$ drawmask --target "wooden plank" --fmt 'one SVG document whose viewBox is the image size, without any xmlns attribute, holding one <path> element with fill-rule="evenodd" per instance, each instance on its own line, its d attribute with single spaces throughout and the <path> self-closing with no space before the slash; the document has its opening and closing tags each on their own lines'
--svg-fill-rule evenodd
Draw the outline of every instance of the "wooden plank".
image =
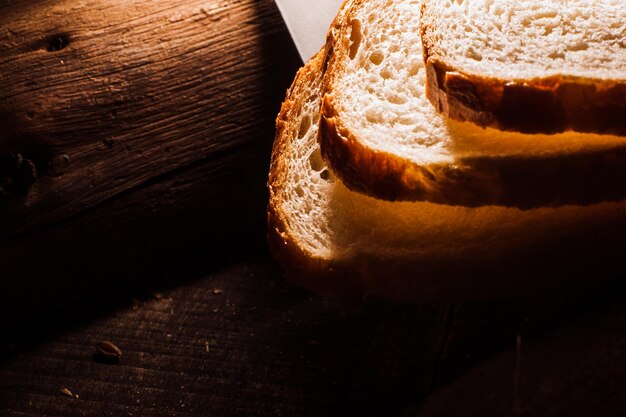
<svg viewBox="0 0 626 417">
<path fill-rule="evenodd" d="M 286 79 L 268 81 L 280 64 L 280 56 L 270 54 L 266 44 L 282 26 L 271 2 L 233 1 L 140 1 L 116 2 L 93 0 L 72 8 L 73 1 L 6 6 L 0 19 L 0 41 L 7 46 L 0 57 L 0 71 L 4 88 L 0 93 L 3 151 L 23 156 L 24 161 L 31 161 L 38 174 L 28 189 L 10 193 L 12 203 L 1 215 L 0 232 L 4 237 L 46 224 L 60 221 L 164 174 L 223 152 L 252 145 L 256 140 L 268 141 L 273 136 L 270 122 L 279 103 L 268 99 L 282 96 Z M 285 63 L 293 68 L 293 58 Z"/>
<path fill-rule="evenodd" d="M 148 267 L 155 268 L 179 255 L 216 241 L 251 224 L 262 224 L 265 207 L 265 181 L 274 129 L 274 119 L 286 89 L 300 61 L 274 3 L 269 0 L 201 0 L 134 1 L 88 0 L 77 5 L 71 0 L 4 2 L 0 5 L 0 84 L 0 272 L 0 313 L 15 318 L 68 292 L 78 292 L 84 286 L 95 290 L 109 281 L 120 281 Z"/>
<path fill-rule="evenodd" d="M 0 362 L 0 408 L 6 416 L 51 415 L 127 415 L 304 416 L 387 415 L 397 411 L 428 391 L 443 310 L 438 306 L 397 305 L 375 302 L 351 309 L 330 303 L 285 284 L 276 265 L 264 255 L 212 271 L 210 266 L 189 266 L 165 272 L 160 277 L 150 276 L 143 287 L 128 288 L 92 301 L 90 305 L 72 309 L 9 335 L 5 334 L 5 360 Z M 118 364 L 104 364 L 93 360 L 94 344 L 102 339 L 112 340 L 122 349 L 123 354 Z M 63 387 L 80 396 L 77 400 L 59 392 Z M 221 252 L 222 262 L 228 264 L 234 256 Z"/>
<path fill-rule="evenodd" d="M 411 415 L 513 415 L 515 371 L 519 369 L 518 391 L 523 415 L 620 415 L 623 396 L 625 315 L 624 290 L 616 287 L 590 294 L 560 294 L 561 299 L 529 297 L 467 302 L 451 308 L 445 304 L 391 304 L 374 300 L 355 308 L 347 308 L 321 299 L 283 282 L 280 268 L 271 261 L 260 244 L 241 262 L 238 252 L 221 248 L 212 263 L 203 258 L 180 265 L 90 299 L 88 303 L 69 307 L 25 327 L 0 334 L 0 414 L 9 416 L 72 415 L 118 415 L 313 416 L 393 416 L 404 410 Z M 103 363 L 93 358 L 95 342 L 112 340 L 124 351 L 119 363 Z M 63 387 L 80 396 L 77 400 L 59 392 Z"/>
<path fill-rule="evenodd" d="M 493 355 L 473 368 L 451 384 L 434 393 L 420 404 L 402 414 L 403 417 L 416 416 L 422 417 L 447 415 L 468 416 L 623 416 L 626 409 L 626 301 L 623 289 L 583 314 L 573 314 L 561 326 L 540 332 L 533 326 L 510 328 L 507 333 L 513 332 L 513 346 Z"/>
</svg>

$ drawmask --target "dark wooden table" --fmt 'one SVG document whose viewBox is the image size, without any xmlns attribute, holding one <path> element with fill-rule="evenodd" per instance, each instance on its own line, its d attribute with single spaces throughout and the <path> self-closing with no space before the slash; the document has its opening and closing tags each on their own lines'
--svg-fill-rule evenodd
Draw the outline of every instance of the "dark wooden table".
<svg viewBox="0 0 626 417">
<path fill-rule="evenodd" d="M 264 227 L 265 181 L 276 111 L 299 62 L 275 6 L 270 0 L 215 0 L 210 2 L 167 0 L 171 3 L 127 1 L 125 14 L 140 13 L 141 19 L 126 19 L 123 12 L 113 31 L 89 29 L 92 16 L 111 16 L 103 6 L 81 21 L 59 12 L 50 1 L 0 2 L 0 34 L 7 48 L 0 55 L 0 70 L 26 62 L 41 74 L 34 85 L 26 73 L 3 71 L 15 80 L 0 93 L 0 124 L 15 142 L 0 140 L 0 151 L 29 137 L 55 144 L 45 152 L 54 168 L 37 177 L 29 190 L 0 198 L 0 312 L 0 388 L 0 416 L 626 416 L 626 294 L 620 282 L 509 299 L 395 305 L 373 298 L 356 307 L 341 306 L 289 285 L 267 250 Z M 159 60 L 124 66 L 112 83 L 99 83 L 101 47 L 133 62 L 133 41 L 166 55 L 166 70 L 188 71 L 169 100 L 151 93 L 155 78 L 170 88 L 173 76 L 159 77 Z M 89 77 L 82 77 L 84 67 L 65 73 L 92 81 L 96 99 L 78 94 L 65 104 L 46 109 L 38 107 L 41 100 L 65 98 L 49 93 L 61 84 L 48 83 L 61 61 L 68 66 L 88 63 Z M 193 49 L 183 36 L 160 36 L 145 44 L 143 27 L 157 23 L 198 43 Z M 123 351 L 117 362 L 96 355 L 95 343 L 110 340 Z M 152 129 L 151 110 L 171 118 L 176 129 Z M 45 24 L 45 30 L 33 30 L 30 10 L 39 10 Z M 172 141 L 178 145 L 163 154 L 160 143 Z M 87 6 L 117 2 L 89 0 Z M 72 153 L 71 165 L 64 168 L 66 153 Z M 215 40 L 218 50 L 205 43 Z"/>
<path fill-rule="evenodd" d="M 356 308 L 338 305 L 287 284 L 266 250 L 262 230 L 252 230 L 232 241 L 162 270 L 133 280 L 131 284 L 100 294 L 2 334 L 2 359 L 0 363 L 0 416 L 344 416 L 351 415 L 374 416 L 442 416 L 502 416 L 515 415 L 560 416 L 623 416 L 626 399 L 626 296 L 620 285 L 589 292 L 449 304 L 396 305 L 373 299 Z M 97 357 L 94 345 L 101 340 L 112 340 L 124 353 L 116 363 Z"/>
</svg>

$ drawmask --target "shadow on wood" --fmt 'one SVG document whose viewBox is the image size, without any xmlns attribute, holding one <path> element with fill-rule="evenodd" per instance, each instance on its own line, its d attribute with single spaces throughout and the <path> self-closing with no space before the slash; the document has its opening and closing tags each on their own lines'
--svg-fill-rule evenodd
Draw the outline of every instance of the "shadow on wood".
<svg viewBox="0 0 626 417">
<path fill-rule="evenodd" d="M 458 416 L 617 416 L 623 414 L 626 391 L 626 362 L 624 358 L 626 342 L 626 294 L 623 287 L 610 297 L 595 298 L 595 304 L 574 310 L 562 318 L 559 326 L 538 327 L 525 323 L 516 330 L 512 327 L 500 335 L 509 334 L 510 344 L 500 352 L 494 352 L 447 385 L 436 391 L 417 405 L 403 413 L 401 417 Z M 467 344 L 462 348 L 467 352 Z"/>
<path fill-rule="evenodd" d="M 72 307 L 12 333 L 3 332 L 0 341 L 0 409 L 9 409 L 17 415 L 83 415 L 98 411 L 98 415 L 140 414 L 145 416 L 180 415 L 182 401 L 187 415 L 254 416 L 392 416 L 415 402 L 430 404 L 448 392 L 445 411 L 459 411 L 434 415 L 471 415 L 472 410 L 488 411 L 490 392 L 496 393 L 496 410 L 506 410 L 512 394 L 516 336 L 522 335 L 523 389 L 532 389 L 535 382 L 559 372 L 570 375 L 581 352 L 589 356 L 589 364 L 601 359 L 604 351 L 610 352 L 611 366 L 585 367 L 583 372 L 572 376 L 607 383 L 624 362 L 612 352 L 619 352 L 624 332 L 623 299 L 613 287 L 594 293 L 564 293 L 557 297 L 525 297 L 455 304 L 396 304 L 373 300 L 350 310 L 285 284 L 278 267 L 262 249 L 240 261 L 229 251 L 216 252 L 223 258 L 211 267 L 201 256 L 129 284 L 124 294 L 110 292 L 110 297 Z M 93 360 L 94 343 L 111 339 L 124 353 L 114 365 Z M 80 400 L 65 398 L 58 392 L 63 386 L 80 395 Z M 538 395 L 525 409 L 531 415 L 536 410 Z M 558 400 L 562 410 L 574 403 Z M 539 350 L 552 352 L 544 357 L 532 353 Z"/>
<path fill-rule="evenodd" d="M 300 62 L 273 1 L 134 1 L 92 0 L 77 8 L 70 0 L 58 2 L 22 2 L 3 5 L 0 20 L 2 90 L 0 96 L 0 314 L 12 320 L 84 292 L 118 284 L 136 274 L 151 269 L 249 226 L 264 224 L 266 197 L 265 184 L 276 115 L 285 90 Z"/>
</svg>

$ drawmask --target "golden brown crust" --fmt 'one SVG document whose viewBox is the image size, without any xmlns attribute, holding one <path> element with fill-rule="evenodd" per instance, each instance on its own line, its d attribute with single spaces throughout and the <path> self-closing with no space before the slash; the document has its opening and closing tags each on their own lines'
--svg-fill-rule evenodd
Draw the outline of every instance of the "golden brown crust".
<svg viewBox="0 0 626 417">
<path fill-rule="evenodd" d="M 495 179 L 491 180 L 486 176 L 470 167 L 446 164 L 418 165 L 392 154 L 373 150 L 362 144 L 349 129 L 344 126 L 333 102 L 335 97 L 328 93 L 324 96 L 321 113 L 319 141 L 322 154 L 340 178 L 350 189 L 382 199 L 393 201 L 411 200 L 420 201 L 427 201 L 445 204 L 459 204 L 474 206 L 503 201 L 503 191 Z"/>
<path fill-rule="evenodd" d="M 425 166 L 413 164 L 399 156 L 373 150 L 364 145 L 343 124 L 335 109 L 332 95 L 327 94 L 322 105 L 319 138 L 323 156 L 343 182 L 352 190 L 390 201 L 428 201 L 436 203 L 472 207 L 487 205 L 498 205 L 528 208 L 574 204 L 585 205 L 605 201 L 621 201 L 626 195 L 626 183 L 623 179 L 623 174 L 626 170 L 626 146 L 564 157 L 546 156 L 542 158 L 506 157 L 506 163 L 494 156 L 486 158 L 477 157 L 458 160 L 456 164 L 434 164 Z"/>
<path fill-rule="evenodd" d="M 310 86 L 315 80 L 323 77 L 327 60 L 328 50 L 332 48 L 334 33 L 341 25 L 342 18 L 353 3 L 349 0 L 345 2 L 330 28 L 326 45 L 304 67 L 299 70 L 287 94 L 276 121 L 276 134 L 272 154 L 272 158 L 268 183 L 270 198 L 268 209 L 268 241 L 271 252 L 283 267 L 290 282 L 327 297 L 352 305 L 361 301 L 364 297 L 363 280 L 353 265 L 334 259 L 326 259 L 315 256 L 304 249 L 299 243 L 289 225 L 289 213 L 283 212 L 284 206 L 283 198 L 287 179 L 288 161 L 284 158 L 299 127 L 297 120 Z"/>
<path fill-rule="evenodd" d="M 480 126 L 531 134 L 539 133 L 552 134 L 568 131 L 626 136 L 626 84 L 622 81 L 603 80 L 561 75 L 521 81 L 493 78 L 467 73 L 444 62 L 435 54 L 437 40 L 427 34 L 431 30 L 427 21 L 423 18 L 421 30 L 427 78 L 426 95 L 437 110 L 445 116 L 456 120 L 471 122 Z M 424 15 L 425 3 L 421 10 Z"/>
<path fill-rule="evenodd" d="M 268 209 L 268 241 L 271 252 L 284 268 L 288 279 L 295 284 L 330 298 L 349 304 L 355 304 L 362 300 L 364 295 L 362 280 L 352 267 L 340 262 L 317 257 L 308 252 L 299 244 L 290 227 L 288 220 L 289 214 L 282 211 L 285 207 L 283 199 L 287 180 L 288 161 L 284 158 L 299 127 L 297 123 L 308 88 L 314 82 L 315 78 L 322 77 L 326 54 L 325 48 L 315 56 L 298 72 L 282 106 L 276 122 L 276 134 L 268 183 L 270 198 Z"/>
</svg>

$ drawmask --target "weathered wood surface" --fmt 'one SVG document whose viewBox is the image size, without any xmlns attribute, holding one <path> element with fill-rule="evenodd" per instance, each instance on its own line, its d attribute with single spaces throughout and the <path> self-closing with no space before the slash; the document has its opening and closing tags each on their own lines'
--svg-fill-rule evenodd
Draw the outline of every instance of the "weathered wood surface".
<svg viewBox="0 0 626 417">
<path fill-rule="evenodd" d="M 374 305 L 351 311 L 323 301 L 302 290 L 286 286 L 277 267 L 265 255 L 213 270 L 202 266 L 179 268 L 150 278 L 145 289 L 129 288 L 99 303 L 58 314 L 12 336 L 3 333 L 4 361 L 0 360 L 0 414 L 8 416 L 28 415 L 159 416 L 289 416 L 380 415 L 389 410 L 398 410 L 429 387 L 441 315 L 446 309 L 405 306 Z M 124 352 L 118 364 L 99 363 L 93 359 L 94 345 L 101 339 L 112 340 Z M 59 392 L 63 387 L 80 396 L 77 400 Z"/>
<path fill-rule="evenodd" d="M 462 303 L 458 304 L 395 305 L 374 301 L 349 310 L 285 284 L 278 268 L 261 248 L 242 257 L 222 250 L 219 263 L 186 262 L 160 274 L 147 276 L 85 305 L 72 307 L 20 330 L 0 335 L 0 415 L 7 416 L 313 416 L 394 416 L 404 411 L 403 416 L 572 416 L 623 416 L 626 321 L 626 299 L 622 287 L 591 293 Z M 110 339 L 124 351 L 118 363 L 104 363 L 93 357 L 96 342 Z M 70 398 L 59 391 L 65 387 L 79 398 Z"/>
<path fill-rule="evenodd" d="M 5 309 L 14 300 L 45 302 L 56 292 L 69 292 L 64 282 L 75 284 L 74 292 L 87 283 L 94 287 L 126 276 L 212 242 L 252 222 L 262 223 L 265 200 L 264 186 L 274 128 L 274 117 L 300 61 L 272 0 L 129 0 L 45 1 L 0 1 L 0 156 L 0 303 Z M 51 292 L 38 300 L 27 293 L 46 283 Z M 26 292 L 18 283 L 32 281 Z M 27 310 L 22 303 L 12 306 Z"/>
<path fill-rule="evenodd" d="M 469 416 L 532 416 L 553 417 L 561 416 L 582 417 L 593 416 L 614 417 L 625 416 L 626 410 L 626 299 L 622 290 L 619 296 L 607 298 L 604 302 L 584 313 L 571 316 L 557 328 L 537 334 L 532 327 L 520 328 L 517 332 L 513 345 L 486 360 L 446 387 L 433 393 L 419 405 L 404 413 L 402 417 Z"/>
</svg>

